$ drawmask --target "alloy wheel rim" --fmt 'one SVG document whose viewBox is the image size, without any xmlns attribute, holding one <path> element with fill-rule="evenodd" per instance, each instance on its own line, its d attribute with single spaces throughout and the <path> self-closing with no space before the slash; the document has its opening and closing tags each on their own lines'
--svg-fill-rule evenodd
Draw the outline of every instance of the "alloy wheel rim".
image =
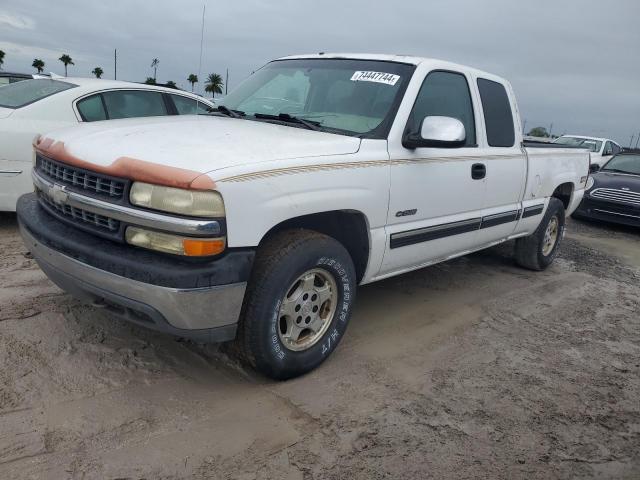
<svg viewBox="0 0 640 480">
<path fill-rule="evenodd" d="M 338 297 L 337 285 L 333 277 L 327 272 L 321 269 L 311 269 L 300 275 L 288 288 L 280 305 L 277 329 L 281 341 L 289 350 L 300 351 L 309 349 L 321 339 L 331 324 L 335 314 Z"/>
<path fill-rule="evenodd" d="M 553 250 L 556 244 L 558 238 L 559 230 L 559 224 L 558 220 L 556 216 L 553 216 L 550 220 L 544 235 L 542 252 L 544 256 L 549 256 Z"/>
</svg>

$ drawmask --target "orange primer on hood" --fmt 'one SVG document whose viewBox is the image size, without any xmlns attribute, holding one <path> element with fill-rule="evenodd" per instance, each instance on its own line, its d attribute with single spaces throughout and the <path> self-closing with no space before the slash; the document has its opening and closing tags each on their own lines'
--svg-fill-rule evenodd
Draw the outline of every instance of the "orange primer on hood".
<svg viewBox="0 0 640 480">
<path fill-rule="evenodd" d="M 64 163 L 88 170 L 116 177 L 122 177 L 137 181 L 178 188 L 201 190 L 211 190 L 215 188 L 215 182 L 202 172 L 163 165 L 128 157 L 120 157 L 109 166 L 97 165 L 86 161 L 72 155 L 65 149 L 64 142 L 56 142 L 52 139 L 39 137 L 34 145 L 35 150 L 48 157 Z"/>
</svg>

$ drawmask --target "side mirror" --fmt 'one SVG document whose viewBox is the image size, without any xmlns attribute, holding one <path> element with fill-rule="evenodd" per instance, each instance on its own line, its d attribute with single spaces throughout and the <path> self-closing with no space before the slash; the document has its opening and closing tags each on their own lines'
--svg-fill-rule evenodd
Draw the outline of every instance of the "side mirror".
<svg viewBox="0 0 640 480">
<path fill-rule="evenodd" d="M 428 116 L 423 119 L 421 126 L 420 133 L 413 132 L 405 134 L 402 144 L 406 148 L 413 149 L 421 147 L 457 148 L 464 145 L 466 138 L 465 128 L 461 121 L 452 117 L 438 116 Z"/>
<path fill-rule="evenodd" d="M 600 166 L 596 164 L 590 164 L 589 171 L 590 173 L 594 173 L 599 171 L 600 170 Z"/>
</svg>

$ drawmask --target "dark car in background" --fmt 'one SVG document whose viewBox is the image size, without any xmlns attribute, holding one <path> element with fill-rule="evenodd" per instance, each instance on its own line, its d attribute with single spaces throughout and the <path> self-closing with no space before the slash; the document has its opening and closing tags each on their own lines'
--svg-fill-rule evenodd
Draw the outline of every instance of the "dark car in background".
<svg viewBox="0 0 640 480">
<path fill-rule="evenodd" d="M 25 80 L 34 78 L 32 74 L 0 71 L 0 86 Z"/>
<path fill-rule="evenodd" d="M 620 153 L 611 158 L 600 170 L 590 176 L 584 197 L 580 205 L 572 216 L 579 218 L 588 218 L 634 226 L 640 226 L 640 153 Z"/>
</svg>

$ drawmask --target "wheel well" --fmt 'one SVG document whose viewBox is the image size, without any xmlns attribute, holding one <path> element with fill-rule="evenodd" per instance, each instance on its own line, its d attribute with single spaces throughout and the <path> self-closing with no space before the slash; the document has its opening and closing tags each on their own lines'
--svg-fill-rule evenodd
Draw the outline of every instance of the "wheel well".
<svg viewBox="0 0 640 480">
<path fill-rule="evenodd" d="M 572 183 L 565 183 L 558 186 L 551 196 L 560 199 L 564 205 L 565 209 L 569 208 L 570 203 L 573 192 L 574 187 Z"/>
<path fill-rule="evenodd" d="M 370 251 L 368 225 L 363 213 L 356 211 L 329 211 L 292 218 L 282 222 L 270 229 L 260 242 L 262 243 L 270 236 L 277 232 L 290 229 L 302 228 L 316 231 L 332 237 L 341 243 L 349 253 L 354 263 L 358 284 L 363 277 L 367 266 Z"/>
</svg>

